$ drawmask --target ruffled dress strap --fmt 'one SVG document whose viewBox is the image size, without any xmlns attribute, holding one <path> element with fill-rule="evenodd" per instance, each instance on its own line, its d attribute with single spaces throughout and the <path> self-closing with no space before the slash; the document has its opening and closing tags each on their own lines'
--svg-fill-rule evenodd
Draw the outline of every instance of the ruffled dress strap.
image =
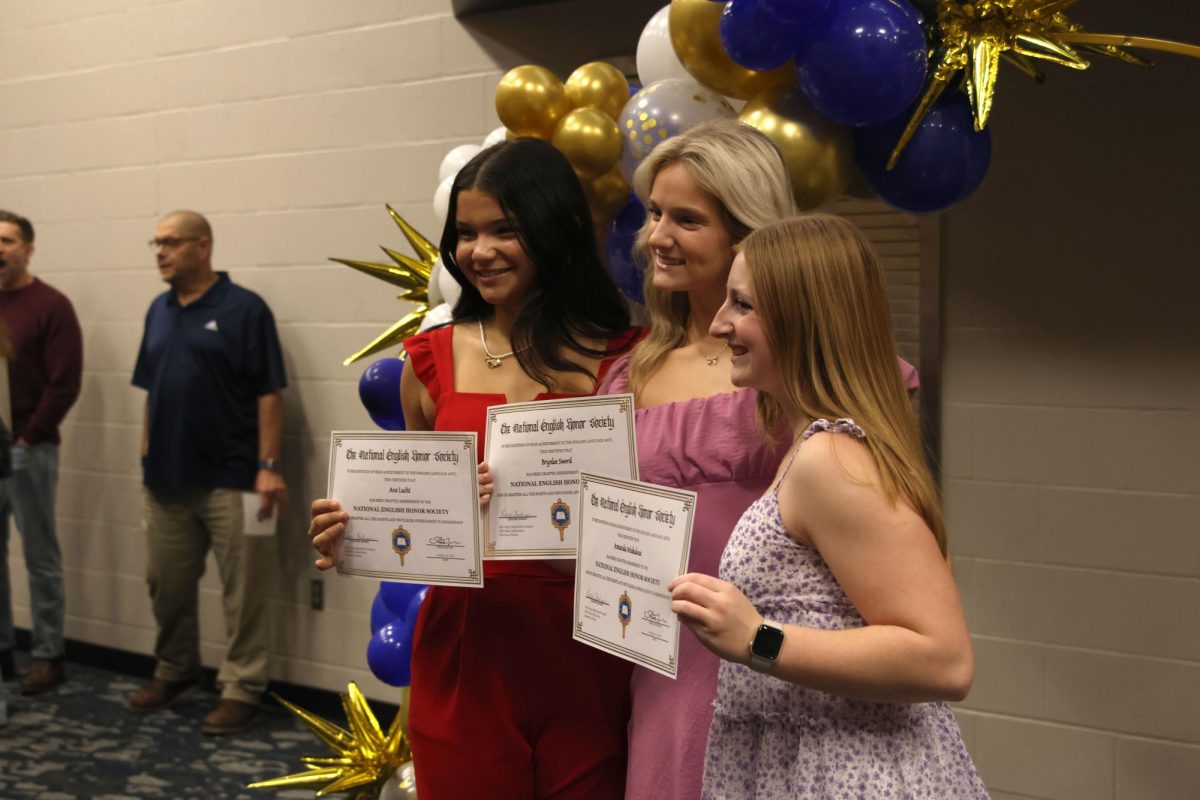
<svg viewBox="0 0 1200 800">
<path fill-rule="evenodd" d="M 431 398 L 436 402 L 444 391 L 453 391 L 453 360 L 452 347 L 453 325 L 446 325 L 409 338 L 404 341 L 404 348 L 408 355 L 408 364 L 429 393 Z"/>
<path fill-rule="evenodd" d="M 867 433 L 850 418 L 839 418 L 832 422 L 825 419 L 815 419 L 802 434 L 802 440 L 806 440 L 818 432 L 847 433 L 860 440 L 866 439 Z"/>
</svg>

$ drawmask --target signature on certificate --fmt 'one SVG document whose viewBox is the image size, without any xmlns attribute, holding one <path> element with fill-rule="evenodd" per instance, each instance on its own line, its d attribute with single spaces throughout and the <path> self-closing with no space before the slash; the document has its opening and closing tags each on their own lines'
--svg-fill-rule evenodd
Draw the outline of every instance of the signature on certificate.
<svg viewBox="0 0 1200 800">
<path fill-rule="evenodd" d="M 660 613 L 653 609 L 647 609 L 643 612 L 642 619 L 645 621 L 653 625 L 660 626 L 666 626 L 667 622 L 663 616 Z"/>
<path fill-rule="evenodd" d="M 460 541 L 451 537 L 443 536 L 433 536 L 428 539 L 428 545 L 434 547 L 451 548 L 464 546 Z"/>
<path fill-rule="evenodd" d="M 536 515 L 514 511 L 508 511 L 500 514 L 501 519 L 522 521 L 536 518 Z"/>
<path fill-rule="evenodd" d="M 610 603 L 593 590 L 588 590 L 586 594 L 587 599 L 594 604 L 605 606 L 610 605 Z"/>
</svg>

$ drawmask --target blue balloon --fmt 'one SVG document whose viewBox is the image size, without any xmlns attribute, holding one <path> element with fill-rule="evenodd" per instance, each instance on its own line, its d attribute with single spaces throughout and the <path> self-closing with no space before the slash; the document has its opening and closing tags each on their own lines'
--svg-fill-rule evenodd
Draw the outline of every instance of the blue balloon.
<svg viewBox="0 0 1200 800">
<path fill-rule="evenodd" d="M 917 12 L 901 0 L 841 0 L 816 25 L 806 52 L 798 61 L 799 85 L 815 108 L 834 122 L 853 127 L 876 125 L 896 117 L 915 100 L 923 87 L 928 59 L 927 45 Z"/>
<path fill-rule="evenodd" d="M 763 13 L 784 23 L 795 24 L 799 23 L 810 24 L 814 22 L 829 9 L 833 0 L 757 0 L 757 4 Z"/>
<path fill-rule="evenodd" d="M 637 235 L 645 220 L 645 209 L 634 195 L 613 222 L 605 240 L 605 255 L 610 273 L 621 292 L 630 299 L 640 304 L 644 303 L 643 286 L 643 269 L 633 254 Z"/>
<path fill-rule="evenodd" d="M 368 665 L 374 675 L 383 682 L 391 686 L 401 687 L 409 685 L 411 681 L 411 634 L 403 622 L 396 620 L 381 627 L 372 637 L 368 644 L 366 653 Z"/>
<path fill-rule="evenodd" d="M 405 362 L 397 358 L 383 358 L 371 364 L 363 372 L 359 382 L 359 393 L 362 404 L 376 424 L 388 430 L 404 430 L 405 420 L 400 398 L 400 381 Z"/>
<path fill-rule="evenodd" d="M 416 622 L 422 605 L 429 591 L 429 587 L 422 587 L 410 600 L 405 612 L 404 621 L 410 632 L 415 632 Z"/>
<path fill-rule="evenodd" d="M 427 587 L 423 584 L 413 583 L 405 583 L 390 581 L 381 581 L 379 590 L 379 594 L 382 598 L 383 603 L 394 618 L 403 620 L 412 597 Z"/>
<path fill-rule="evenodd" d="M 399 419 L 382 417 L 369 413 L 371 420 L 379 427 L 385 430 L 392 431 L 401 431 L 405 430 L 405 420 L 402 414 Z"/>
<path fill-rule="evenodd" d="M 397 619 L 397 615 L 393 614 L 386 606 L 383 601 L 383 597 L 381 593 L 377 593 L 373 601 L 370 612 L 370 627 L 372 635 L 385 625 Z"/>
<path fill-rule="evenodd" d="M 792 57 L 796 49 L 794 25 L 785 23 L 764 14 L 759 6 L 759 0 L 729 0 L 724 9 L 720 20 L 719 31 L 723 47 L 733 61 L 743 67 L 753 70 L 770 70 L 781 66 Z"/>
<path fill-rule="evenodd" d="M 964 199 L 981 183 L 990 162 L 991 147 L 989 131 L 975 132 L 969 99 L 961 92 L 947 92 L 931 107 L 900 156 L 894 169 L 888 172 L 886 164 L 914 109 L 882 125 L 854 131 L 857 163 L 869 187 L 881 198 L 898 209 L 914 213 L 927 213 L 941 210 Z"/>
</svg>

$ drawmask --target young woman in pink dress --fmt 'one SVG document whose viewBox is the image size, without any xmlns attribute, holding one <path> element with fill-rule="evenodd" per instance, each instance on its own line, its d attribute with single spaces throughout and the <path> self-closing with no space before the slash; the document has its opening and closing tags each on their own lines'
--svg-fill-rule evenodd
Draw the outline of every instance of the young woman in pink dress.
<svg viewBox="0 0 1200 800">
<path fill-rule="evenodd" d="M 719 573 L 689 573 L 671 582 L 672 607 L 699 642 L 722 659 L 704 774 L 703 797 L 724 800 L 781 798 L 813 800 L 959 800 L 987 797 L 946 702 L 964 698 L 973 679 L 973 651 L 949 564 L 942 515 L 915 419 L 895 364 L 895 348 L 882 272 L 866 239 L 848 220 L 815 214 L 773 224 L 748 236 L 730 270 L 727 295 L 709 331 L 729 345 L 733 384 L 758 390 L 762 437 L 783 429 L 792 443 L 772 485 L 739 520 L 720 560 Z"/>
<path fill-rule="evenodd" d="M 635 394 L 640 479 L 648 482 L 690 489 L 698 493 L 689 569 L 714 573 L 730 530 L 745 508 L 767 488 L 780 454 L 755 434 L 755 391 L 739 391 L 730 381 L 726 345 L 707 331 L 722 302 L 735 245 L 753 229 L 796 212 L 782 157 L 763 134 L 734 120 L 704 123 L 658 145 L 638 169 L 633 184 L 648 213 L 637 244 L 646 264 L 644 292 L 653 327 L 631 355 L 617 361 L 599 392 Z M 626 800 L 695 800 L 699 798 L 704 750 L 716 686 L 718 659 L 690 637 L 681 637 L 677 681 L 636 666 L 631 681 L 632 703 Z"/>
</svg>

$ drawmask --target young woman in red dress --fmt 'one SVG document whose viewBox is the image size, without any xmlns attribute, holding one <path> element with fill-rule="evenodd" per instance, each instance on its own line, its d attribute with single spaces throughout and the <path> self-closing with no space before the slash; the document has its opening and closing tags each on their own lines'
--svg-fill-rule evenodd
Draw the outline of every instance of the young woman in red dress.
<svg viewBox="0 0 1200 800">
<path fill-rule="evenodd" d="M 486 407 L 496 404 L 592 394 L 613 360 L 634 342 L 627 306 L 599 260 L 589 211 L 582 187 L 565 158 L 547 142 L 519 138 L 484 150 L 459 172 L 453 186 L 441 248 L 443 264 L 463 287 L 451 325 L 406 340 L 407 362 L 400 391 L 409 430 L 477 431 L 482 462 Z M 625 778 L 629 664 L 571 639 L 573 576 L 570 562 L 487 561 L 484 589 L 431 587 L 415 627 L 409 722 L 418 790 L 423 800 L 450 798 L 622 798 Z M 332 567 L 332 547 L 349 517 L 334 500 L 315 500 L 310 536 L 322 556 L 316 566 Z"/>
</svg>

